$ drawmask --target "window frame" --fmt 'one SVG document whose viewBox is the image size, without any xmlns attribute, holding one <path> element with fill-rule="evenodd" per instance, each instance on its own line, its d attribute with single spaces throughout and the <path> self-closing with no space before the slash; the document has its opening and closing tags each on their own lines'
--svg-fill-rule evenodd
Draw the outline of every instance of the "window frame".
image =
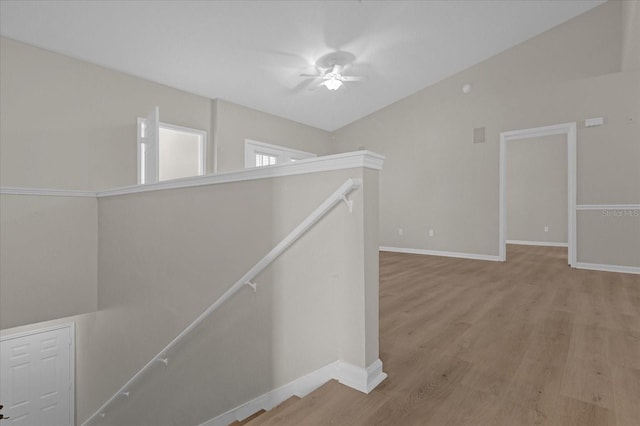
<svg viewBox="0 0 640 426">
<path fill-rule="evenodd" d="M 200 137 L 200 142 L 198 152 L 200 159 L 198 166 L 198 174 L 194 176 L 202 176 L 206 174 L 207 154 L 207 131 L 163 122 L 159 122 L 158 127 L 158 145 L 157 149 L 159 150 L 160 138 L 160 130 L 163 129 L 192 134 Z M 146 119 L 138 116 L 137 123 L 137 184 L 142 185 L 156 182 L 144 182 L 145 160 L 143 141 L 141 133 L 143 127 Z M 159 168 L 159 164 L 156 166 Z"/>
<path fill-rule="evenodd" d="M 266 166 L 256 166 L 255 158 L 256 154 L 262 154 L 274 156 L 278 157 L 278 161 L 275 165 L 287 164 L 296 161 L 304 159 L 317 157 L 317 154 L 282 146 L 271 144 L 249 139 L 245 139 L 245 159 L 244 164 L 245 168 L 266 167 L 272 167 L 272 165 Z"/>
</svg>

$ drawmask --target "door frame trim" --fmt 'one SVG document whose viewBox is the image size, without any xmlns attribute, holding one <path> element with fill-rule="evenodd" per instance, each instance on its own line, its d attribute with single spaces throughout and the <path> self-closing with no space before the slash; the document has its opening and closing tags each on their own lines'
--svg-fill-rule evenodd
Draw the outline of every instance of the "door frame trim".
<svg viewBox="0 0 640 426">
<path fill-rule="evenodd" d="M 500 158 L 499 183 L 499 261 L 506 261 L 506 229 L 507 225 L 506 186 L 507 163 L 506 148 L 506 142 L 523 139 L 555 135 L 566 135 L 567 141 L 567 150 L 568 220 L 568 264 L 573 267 L 577 264 L 577 233 L 576 216 L 577 194 L 576 188 L 577 174 L 576 168 L 577 158 L 577 122 L 570 122 L 555 125 L 533 128 L 502 132 L 500 134 Z"/>
<path fill-rule="evenodd" d="M 0 342 L 29 336 L 64 329 L 68 329 L 70 338 L 69 355 L 70 388 L 69 391 L 69 404 L 71 424 L 76 424 L 75 420 L 76 416 L 75 409 L 75 322 L 69 322 L 53 326 L 29 330 L 8 335 L 0 336 Z"/>
</svg>

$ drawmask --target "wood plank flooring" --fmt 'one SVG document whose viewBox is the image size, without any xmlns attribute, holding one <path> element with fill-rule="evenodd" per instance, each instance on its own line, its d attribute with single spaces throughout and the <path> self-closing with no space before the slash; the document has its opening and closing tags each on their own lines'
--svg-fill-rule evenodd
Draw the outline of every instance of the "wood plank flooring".
<svg viewBox="0 0 640 426">
<path fill-rule="evenodd" d="M 567 267 L 566 248 L 508 246 L 507 263 L 492 262 L 381 252 L 380 257 L 380 355 L 389 378 L 370 394 L 365 395 L 332 381 L 306 397 L 282 408 L 268 416 L 259 416 L 246 424 L 251 425 L 335 425 L 508 426 L 531 425 L 560 426 L 640 426 L 640 275 L 577 270 Z"/>
</svg>

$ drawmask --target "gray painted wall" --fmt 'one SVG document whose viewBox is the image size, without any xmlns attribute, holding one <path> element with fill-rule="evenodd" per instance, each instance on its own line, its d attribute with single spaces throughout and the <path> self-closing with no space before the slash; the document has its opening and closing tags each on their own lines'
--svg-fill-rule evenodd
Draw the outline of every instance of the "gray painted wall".
<svg viewBox="0 0 640 426">
<path fill-rule="evenodd" d="M 640 118 L 640 73 L 632 66 L 622 73 L 621 3 L 613 1 L 337 131 L 333 147 L 326 133 L 222 101 L 212 101 L 5 39 L 0 39 L 0 180 L 2 185 L 80 189 L 110 188 L 135 183 L 135 119 L 159 104 L 163 121 L 208 130 L 219 151 L 219 171 L 242 168 L 241 145 L 246 137 L 322 154 L 355 150 L 362 146 L 388 156 L 380 182 L 380 237 L 383 245 L 490 254 L 498 253 L 498 142 L 499 132 L 605 116 L 605 126 L 578 130 L 578 203 L 640 203 L 640 146 L 637 141 Z M 222 284 L 243 268 L 310 203 L 316 201 L 313 194 L 277 182 L 268 192 L 276 198 L 268 205 L 263 190 L 239 184 L 245 199 L 230 186 L 211 199 L 234 201 L 233 215 L 222 203 L 206 202 L 202 209 L 196 202 L 205 189 L 111 198 L 100 223 L 100 252 L 94 218 L 98 209 L 88 201 L 55 200 L 55 214 L 50 214 L 51 202 L 39 196 L 38 201 L 2 195 L 2 251 L 2 282 L 13 286 L 2 295 L 24 292 L 24 283 L 37 283 L 55 275 L 58 282 L 72 283 L 60 291 L 86 286 L 69 308 L 57 303 L 46 314 L 51 318 L 94 309 L 98 270 L 104 274 L 100 280 L 100 311 L 50 321 L 77 321 L 77 419 L 86 417 L 204 305 Z M 351 320 L 353 325 L 372 324 L 378 291 L 366 286 L 363 306 L 352 319 L 342 305 L 326 305 L 330 298 L 305 287 L 293 287 L 307 274 L 295 249 L 261 279 L 280 283 L 228 308 L 226 326 L 237 322 L 249 340 L 226 335 L 224 343 L 245 350 L 232 360 L 239 369 L 280 359 L 268 377 L 249 368 L 237 384 L 223 370 L 217 380 L 232 388 L 216 407 L 205 408 L 201 401 L 183 401 L 179 395 L 165 393 L 168 382 L 146 382 L 137 407 L 149 405 L 149 388 L 157 388 L 162 399 L 184 402 L 194 421 L 234 404 L 235 398 L 260 393 L 268 384 L 281 383 L 304 370 L 331 358 L 323 349 L 306 364 L 290 355 L 297 342 L 307 343 L 313 334 L 289 320 L 307 305 L 282 305 L 292 289 L 298 302 L 310 294 L 321 299 L 326 319 L 311 305 L 310 321 L 347 361 L 364 366 L 377 357 L 374 328 L 366 328 L 364 341 L 354 340 L 347 329 L 328 336 L 338 320 Z M 332 284 L 333 300 L 346 300 L 339 282 L 368 283 L 375 274 L 375 217 L 358 218 L 359 236 L 340 233 L 350 219 L 340 212 L 325 225 L 337 230 L 318 229 L 313 245 L 317 258 L 328 261 L 335 275 L 323 275 L 324 261 L 309 270 Z M 616 218 L 599 212 L 578 212 L 580 261 L 640 266 L 640 216 Z M 211 349 L 208 337 L 217 335 L 221 322 L 214 320 L 179 363 L 196 380 L 196 369 L 188 366 L 193 359 L 212 365 L 225 365 L 196 351 Z M 344 259 L 332 256 L 335 242 L 352 247 L 364 243 L 364 272 L 349 267 Z M 205 234 L 220 244 L 214 250 L 197 235 L 187 242 L 182 235 L 187 223 L 201 226 Z M 2 320 L 2 327 L 44 319 L 32 308 Z M 72 232 L 74 244 L 58 253 L 60 263 L 47 265 L 48 253 L 61 249 L 58 243 Z M 144 224 L 139 211 L 154 207 L 167 207 L 164 214 Z M 471 144 L 472 128 L 487 127 L 487 143 Z M 251 227 L 255 211 L 271 221 L 266 229 Z M 43 260 L 33 273 L 24 259 L 32 251 Z M 28 221 L 42 223 L 30 210 L 51 220 L 41 232 Z M 173 258 L 171 248 L 177 241 L 191 248 Z M 259 333 L 272 326 L 277 331 L 271 344 Z M 369 184 L 364 189 L 366 206 L 376 206 Z M 42 323 L 2 330 L 5 334 L 46 325 Z M 459 91 L 464 83 L 473 83 L 472 93 L 465 96 Z M 176 280 L 187 266 L 196 268 L 176 285 Z M 244 389 L 256 373 L 257 388 Z M 309 183 L 322 189 L 329 179 Z M 260 235 L 255 245 L 248 230 Z M 427 228 L 435 228 L 435 237 L 427 237 Z M 207 392 L 213 380 L 198 389 Z M 398 237 L 397 228 L 404 227 L 404 237 Z M 229 218 L 225 227 L 216 218 Z M 174 383 L 172 391 L 184 391 Z"/>
<path fill-rule="evenodd" d="M 245 139 L 249 139 L 304 151 L 314 153 L 320 156 L 332 153 L 331 133 L 259 111 L 221 100 L 215 100 L 215 124 L 215 150 L 217 154 L 217 172 L 223 172 L 244 169 L 244 147 Z"/>
<path fill-rule="evenodd" d="M 145 117 L 154 106 L 159 106 L 162 122 L 210 131 L 210 103 L 208 99 L 54 53 L 5 38 L 0 38 L 0 165 L 0 181 L 2 186 L 94 190 L 107 189 L 135 184 L 137 180 L 137 144 L 136 133 L 137 117 Z"/>
<path fill-rule="evenodd" d="M 220 164 L 228 170 L 243 169 L 244 141 L 246 137 L 274 142 L 321 154 L 327 153 L 329 134 L 320 130 L 226 102 L 207 99 L 5 38 L 0 38 L 0 175 L 0 186 L 88 190 L 109 189 L 136 184 L 137 178 L 137 154 L 136 121 L 158 104 L 162 122 L 208 131 L 208 172 L 214 169 L 214 146 L 217 142 L 227 159 Z M 4 328 L 95 310 L 97 287 L 97 201 L 61 198 L 0 195 L 2 210 L 0 259 L 3 297 L 1 303 L 0 326 Z M 29 283 L 40 291 L 23 291 L 24 283 Z"/>
<path fill-rule="evenodd" d="M 341 203 L 269 267 L 255 279 L 259 291 L 242 290 L 185 340 L 186 344 L 169 355 L 170 363 L 137 383 L 127 404 L 115 404 L 102 424 L 170 425 L 175 424 L 198 424 L 338 359 L 363 368 L 378 358 L 378 298 L 377 185 L 378 171 L 366 169 L 351 169 L 328 172 L 109 197 L 98 199 L 98 312 L 2 330 L 2 336 L 67 321 L 77 322 L 76 408 L 78 424 L 85 420 L 127 380 L 236 281 L 296 225 L 350 177 L 363 179 L 363 187 L 352 193 L 353 214 Z M 20 291 L 31 292 L 30 283 L 20 282 Z"/>
<path fill-rule="evenodd" d="M 2 195 L 0 202 L 0 329 L 83 313 L 95 311 L 97 306 L 97 216 L 97 200 L 93 198 L 81 198 Z"/>
<path fill-rule="evenodd" d="M 578 165 L 577 187 L 579 204 L 640 203 L 640 146 L 637 142 L 640 131 L 640 73 L 636 71 L 620 72 L 621 48 L 621 2 L 608 2 L 526 42 L 345 127 L 335 133 L 337 149 L 344 153 L 362 146 L 386 156 L 385 167 L 380 176 L 380 239 L 383 246 L 494 255 L 498 255 L 499 147 L 499 132 L 577 121 Z M 578 260 L 640 266 L 640 257 L 628 256 L 616 259 L 616 252 L 640 253 L 640 240 L 614 239 L 612 233 L 605 243 L 587 249 L 578 247 Z M 590 229 L 579 223 L 578 240 L 586 241 L 586 235 L 606 233 L 610 223 L 603 217 Z M 486 143 L 472 144 L 473 128 L 486 127 Z M 593 128 L 584 128 L 583 119 L 604 116 L 605 125 Z M 634 218 L 629 220 L 626 230 L 630 235 L 640 235 Z M 474 89 L 465 96 L 461 90 L 464 83 L 471 83 Z M 434 229 L 434 237 L 428 237 L 428 229 Z"/>
</svg>

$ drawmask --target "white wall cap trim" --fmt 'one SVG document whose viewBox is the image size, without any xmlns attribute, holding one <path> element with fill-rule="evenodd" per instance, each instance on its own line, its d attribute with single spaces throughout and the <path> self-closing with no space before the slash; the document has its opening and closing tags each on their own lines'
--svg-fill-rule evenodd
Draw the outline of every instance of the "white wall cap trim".
<svg viewBox="0 0 640 426">
<path fill-rule="evenodd" d="M 584 204 L 582 205 L 577 205 L 576 208 L 578 210 L 635 210 L 640 209 L 640 204 Z"/>
<path fill-rule="evenodd" d="M 38 196 L 47 196 L 70 197 L 95 197 L 97 196 L 96 192 L 90 191 L 74 190 L 58 189 L 36 188 L 5 187 L 4 187 L 0 188 L 0 194 L 5 195 L 15 195 Z"/>
<path fill-rule="evenodd" d="M 506 240 L 507 245 L 508 244 L 521 245 L 538 246 L 561 247 L 568 247 L 568 242 L 553 242 L 537 241 L 515 240 Z"/>
<path fill-rule="evenodd" d="M 378 248 L 381 251 L 394 252 L 412 254 L 416 254 L 438 256 L 476 260 L 495 261 L 500 261 L 500 257 L 496 255 L 478 254 L 474 253 L 456 252 L 433 250 L 407 248 L 393 247 L 382 246 Z"/>
<path fill-rule="evenodd" d="M 270 166 L 246 169 L 212 175 L 208 175 L 167 181 L 144 185 L 137 185 L 98 192 L 97 197 L 103 197 L 121 195 L 143 192 L 218 184 L 287 176 L 360 167 L 381 170 L 385 157 L 369 151 L 356 151 L 347 153 L 311 158 L 289 163 Z"/>
<path fill-rule="evenodd" d="M 296 175 L 353 168 L 366 168 L 381 170 L 386 157 L 370 151 L 355 151 L 346 153 L 310 158 L 290 163 L 271 166 L 247 169 L 223 173 L 192 177 L 142 185 L 135 185 L 96 192 L 75 190 L 36 188 L 0 187 L 0 194 L 15 195 L 78 197 L 104 197 L 145 192 L 172 189 L 237 182 L 243 181 Z"/>
<path fill-rule="evenodd" d="M 628 266 L 617 265 L 603 264 L 598 264 L 582 262 L 575 263 L 575 268 L 580 269 L 601 271 L 608 272 L 626 273 L 633 274 L 640 274 L 640 267 Z"/>
</svg>

